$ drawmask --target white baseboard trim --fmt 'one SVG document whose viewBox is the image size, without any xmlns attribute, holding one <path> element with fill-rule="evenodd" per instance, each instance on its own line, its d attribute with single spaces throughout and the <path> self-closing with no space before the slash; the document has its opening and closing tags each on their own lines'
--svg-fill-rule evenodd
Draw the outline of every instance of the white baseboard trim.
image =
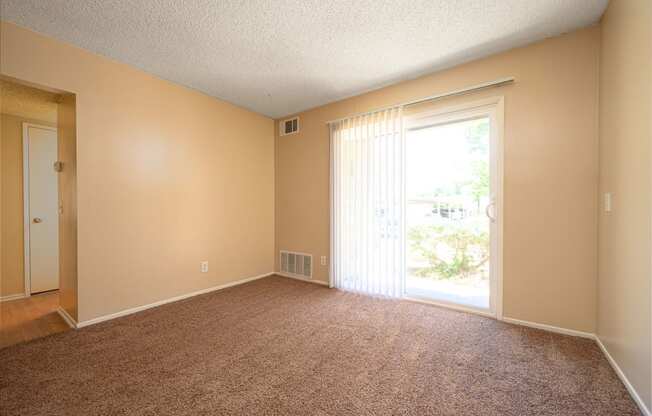
<svg viewBox="0 0 652 416">
<path fill-rule="evenodd" d="M 13 300 L 23 299 L 27 297 L 24 293 L 17 293 L 13 295 L 8 295 L 0 297 L 0 302 L 9 302 Z"/>
<path fill-rule="evenodd" d="M 273 275 L 274 272 L 267 273 L 242 279 L 228 283 L 200 290 L 151 303 L 127 309 L 117 312 L 77 323 L 76 327 L 81 328 L 135 313 L 169 303 L 174 302 L 195 296 L 215 291 L 242 284 Z"/>
<path fill-rule="evenodd" d="M 576 330 L 553 326 L 550 325 L 520 320 L 516 319 L 507 317 L 503 317 L 502 321 L 507 323 L 529 327 L 543 330 L 560 334 L 592 339 L 596 338 L 595 334 Z"/>
<path fill-rule="evenodd" d="M 304 278 L 281 272 L 275 272 L 276 275 L 301 281 L 311 283 L 317 284 L 325 286 L 329 286 L 330 285 L 326 282 L 316 280 Z"/>
<path fill-rule="evenodd" d="M 25 298 L 27 296 L 23 293 L 20 293 L 16 294 L 8 295 L 0 297 L 0 302 L 6 302 L 21 299 Z"/>
<path fill-rule="evenodd" d="M 615 360 L 610 354 L 607 349 L 596 334 L 595 339 L 599 347 L 618 376 L 623 383 L 644 416 L 652 416 L 652 414 L 643 401 L 640 397 L 638 393 L 628 379 Z"/>
<path fill-rule="evenodd" d="M 77 328 L 77 322 L 69 315 L 67 311 L 60 306 L 57 307 L 57 312 L 62 318 L 70 327 L 74 329 Z"/>
</svg>

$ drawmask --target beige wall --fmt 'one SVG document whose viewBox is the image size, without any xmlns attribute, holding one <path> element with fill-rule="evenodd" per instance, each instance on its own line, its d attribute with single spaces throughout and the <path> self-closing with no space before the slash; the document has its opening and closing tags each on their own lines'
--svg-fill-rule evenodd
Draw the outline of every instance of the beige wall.
<svg viewBox="0 0 652 416">
<path fill-rule="evenodd" d="M 600 75 L 600 193 L 611 192 L 613 196 L 613 210 L 609 213 L 599 210 L 599 282 L 598 335 L 646 404 L 651 409 L 651 341 L 650 300 L 651 210 L 650 153 L 652 100 L 652 3 L 648 0 L 629 0 L 625 1 L 612 1 L 602 21 L 602 43 Z"/>
<path fill-rule="evenodd" d="M 65 309 L 72 318 L 78 320 L 78 314 L 77 231 L 77 163 L 76 150 L 77 146 L 76 133 L 76 98 L 74 94 L 61 95 L 58 111 L 58 159 L 63 165 L 62 169 L 58 176 L 59 204 L 60 211 L 59 222 L 59 278 L 60 294 L 59 298 L 60 306 Z"/>
<path fill-rule="evenodd" d="M 56 125 L 48 121 L 25 118 L 7 114 L 0 114 L 0 140 L 2 149 L 1 180 L 2 205 L 1 210 L 1 257 L 0 296 L 5 296 L 24 293 L 24 265 L 23 188 L 23 163 L 22 122 L 28 122 L 52 126 Z"/>
<path fill-rule="evenodd" d="M 594 332 L 596 323 L 597 141 L 597 93 L 600 28 L 592 27 L 535 44 L 301 113 L 300 134 L 276 137 L 276 250 L 285 249 L 311 253 L 317 256 L 329 254 L 329 135 L 326 121 L 384 106 L 456 89 L 507 76 L 515 76 L 517 81 L 513 85 L 438 103 L 439 106 L 486 96 L 501 95 L 505 97 L 504 175 L 504 316 L 582 331 Z M 315 279 L 328 281 L 328 267 L 316 266 Z"/>
<path fill-rule="evenodd" d="M 0 71 L 3 75 L 76 94 L 77 143 L 78 293 L 78 319 L 82 321 L 243 278 L 271 272 L 274 264 L 274 137 L 272 120 L 202 94 L 154 77 L 143 72 L 7 23 L 2 22 L 0 41 Z M 202 259 L 210 262 L 210 273 L 199 273 Z"/>
</svg>

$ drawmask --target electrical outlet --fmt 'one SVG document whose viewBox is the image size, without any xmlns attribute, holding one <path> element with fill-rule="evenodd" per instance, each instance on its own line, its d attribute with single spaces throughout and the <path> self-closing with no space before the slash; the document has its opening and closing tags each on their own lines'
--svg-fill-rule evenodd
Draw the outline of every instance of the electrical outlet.
<svg viewBox="0 0 652 416">
<path fill-rule="evenodd" d="M 203 273 L 207 273 L 208 271 L 208 261 L 203 261 L 199 264 L 201 264 L 201 272 Z"/>
<path fill-rule="evenodd" d="M 321 256 L 321 264 L 322 266 L 326 266 L 327 264 L 326 256 Z"/>
</svg>

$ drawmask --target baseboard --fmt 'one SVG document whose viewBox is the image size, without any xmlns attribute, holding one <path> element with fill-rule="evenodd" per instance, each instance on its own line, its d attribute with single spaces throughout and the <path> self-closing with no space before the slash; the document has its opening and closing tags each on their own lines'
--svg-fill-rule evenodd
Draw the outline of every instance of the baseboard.
<svg viewBox="0 0 652 416">
<path fill-rule="evenodd" d="M 81 328 L 117 318 L 149 309 L 166 304 L 189 298 L 195 296 L 212 292 L 256 280 L 276 274 L 271 272 L 251 277 L 242 279 L 221 285 L 208 288 L 162 300 L 148 304 L 127 309 L 114 313 L 98 317 L 77 323 L 76 327 Z"/>
<path fill-rule="evenodd" d="M 60 306 L 57 307 L 57 312 L 62 318 L 70 327 L 74 329 L 78 327 L 76 320 L 71 317 L 65 309 Z"/>
<path fill-rule="evenodd" d="M 329 286 L 328 282 L 323 282 L 323 281 L 304 278 L 281 272 L 275 272 L 276 275 L 301 281 L 317 284 L 325 286 Z"/>
<path fill-rule="evenodd" d="M 511 318 L 503 317 L 502 321 L 507 323 L 519 325 L 543 330 L 556 333 L 573 336 L 591 339 L 596 339 L 595 334 L 586 332 L 580 331 L 538 323 Z"/>
<path fill-rule="evenodd" d="M 607 349 L 596 334 L 595 339 L 599 347 L 618 376 L 623 383 L 633 399 L 641 411 L 644 416 L 652 416 L 652 414 L 638 394 L 637 392 L 615 360 L 610 354 Z"/>
<path fill-rule="evenodd" d="M 25 298 L 27 296 L 23 293 L 19 293 L 17 294 L 7 295 L 0 297 L 0 302 L 6 302 L 21 299 Z"/>
</svg>

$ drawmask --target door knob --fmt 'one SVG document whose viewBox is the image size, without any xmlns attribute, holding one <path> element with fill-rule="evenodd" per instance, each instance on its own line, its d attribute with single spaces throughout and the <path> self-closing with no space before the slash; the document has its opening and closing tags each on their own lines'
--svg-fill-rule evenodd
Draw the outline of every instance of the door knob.
<svg viewBox="0 0 652 416">
<path fill-rule="evenodd" d="M 36 216 L 33 220 L 33 223 L 41 223 L 42 221 L 42 219 L 37 217 Z"/>
</svg>

